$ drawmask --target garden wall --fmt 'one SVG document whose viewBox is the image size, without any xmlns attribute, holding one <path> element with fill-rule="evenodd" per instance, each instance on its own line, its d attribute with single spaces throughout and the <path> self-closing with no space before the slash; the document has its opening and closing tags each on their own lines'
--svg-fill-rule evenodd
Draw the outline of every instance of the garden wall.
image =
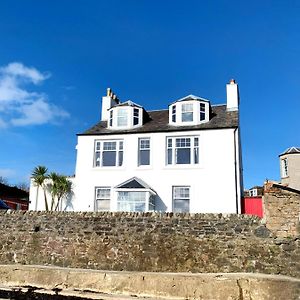
<svg viewBox="0 0 300 300">
<path fill-rule="evenodd" d="M 298 236 L 283 238 L 279 238 L 262 224 L 260 218 L 244 215 L 147 213 L 115 213 L 32 212 L 9 211 L 0 213 L 0 228 L 1 232 L 0 247 L 0 260 L 2 264 L 23 264 L 52 265 L 64 267 L 86 268 L 91 269 L 161 272 L 257 272 L 271 274 L 283 274 L 300 278 L 300 241 Z"/>
</svg>

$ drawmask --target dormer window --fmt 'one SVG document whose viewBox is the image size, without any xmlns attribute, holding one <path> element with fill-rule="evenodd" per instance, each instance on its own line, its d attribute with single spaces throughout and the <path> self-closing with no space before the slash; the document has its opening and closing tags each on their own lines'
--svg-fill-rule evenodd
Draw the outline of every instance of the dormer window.
<svg viewBox="0 0 300 300">
<path fill-rule="evenodd" d="M 196 96 L 190 95 L 178 100 L 169 106 L 169 124 L 172 125 L 179 126 L 198 125 L 209 121 L 210 104 L 208 100 Z"/>
<path fill-rule="evenodd" d="M 172 122 L 174 122 L 175 124 L 176 120 L 176 105 L 173 105 L 172 108 Z"/>
<path fill-rule="evenodd" d="M 141 126 L 143 125 L 143 108 L 140 106 L 130 101 L 126 101 L 128 102 L 122 103 L 111 108 L 110 107 L 109 114 L 109 119 L 107 124 L 108 128 L 113 129 L 119 130 L 122 129 L 129 129 Z"/>
<path fill-rule="evenodd" d="M 126 108 L 119 108 L 117 112 L 117 126 L 120 127 L 126 127 L 128 123 L 128 109 Z"/>
<path fill-rule="evenodd" d="M 182 106 L 182 122 L 192 122 L 193 120 L 193 103 L 183 103 Z"/>
<path fill-rule="evenodd" d="M 204 121 L 205 119 L 205 104 L 204 103 L 200 103 L 200 121 Z"/>
<path fill-rule="evenodd" d="M 139 110 L 138 108 L 134 108 L 133 115 L 133 124 L 134 126 L 139 124 Z"/>
</svg>

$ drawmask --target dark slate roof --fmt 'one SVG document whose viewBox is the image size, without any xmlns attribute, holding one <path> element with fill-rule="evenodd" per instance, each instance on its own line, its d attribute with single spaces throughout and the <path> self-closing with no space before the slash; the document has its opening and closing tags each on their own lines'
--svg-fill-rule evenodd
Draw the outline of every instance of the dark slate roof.
<svg viewBox="0 0 300 300">
<path fill-rule="evenodd" d="M 300 147 L 291 147 L 289 148 L 281 154 L 279 156 L 285 155 L 288 154 L 300 154 Z"/>
<path fill-rule="evenodd" d="M 27 198 L 29 197 L 29 193 L 20 189 L 16 187 L 13 187 L 0 183 L 0 198 Z"/>
<path fill-rule="evenodd" d="M 125 134 L 139 133 L 162 132 L 171 132 L 178 131 L 199 130 L 214 129 L 233 128 L 238 128 L 238 111 L 226 111 L 226 105 L 219 105 L 217 106 L 212 106 L 211 116 L 211 120 L 209 122 L 198 125 L 180 126 L 169 125 L 169 115 L 168 117 L 169 111 L 165 110 L 152 111 L 148 112 L 149 117 L 146 121 L 143 126 L 136 128 L 123 130 L 109 129 L 107 127 L 107 121 L 101 121 L 89 129 L 82 133 L 77 135 L 102 135 Z"/>
</svg>

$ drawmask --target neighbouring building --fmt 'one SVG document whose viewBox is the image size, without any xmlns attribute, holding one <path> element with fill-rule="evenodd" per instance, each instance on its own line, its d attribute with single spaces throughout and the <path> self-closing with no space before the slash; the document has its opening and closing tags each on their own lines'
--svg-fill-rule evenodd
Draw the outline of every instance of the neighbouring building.
<svg viewBox="0 0 300 300">
<path fill-rule="evenodd" d="M 263 189 L 265 189 L 261 186 L 255 186 L 247 190 L 244 191 L 244 197 L 242 200 L 242 213 L 245 214 L 256 215 L 262 218 L 263 216 L 262 198 L 263 194 Z"/>
<path fill-rule="evenodd" d="M 111 89 L 107 89 L 107 95 L 102 98 L 101 120 L 91 128 L 78 135 L 76 170 L 73 185 L 73 198 L 61 209 L 80 211 L 148 211 L 206 213 L 241 213 L 242 181 L 242 161 L 239 124 L 239 96 L 238 85 L 232 79 L 227 86 L 227 103 L 222 105 L 214 105 L 208 100 L 198 96 L 190 95 L 173 101 L 166 109 L 150 111 L 132 101 L 121 102 Z M 35 187 L 31 186 L 31 209 L 44 209 L 42 199 L 39 200 L 39 205 L 35 204 Z"/>
<path fill-rule="evenodd" d="M 19 210 L 28 210 L 29 204 L 29 193 L 16 187 L 9 186 L 4 184 L 0 183 L 0 198 L 10 209 Z"/>
<path fill-rule="evenodd" d="M 295 189 L 300 190 L 300 147 L 290 147 L 285 151 L 281 154 L 279 156 L 280 161 L 281 179 L 281 184 L 286 185 L 290 187 Z"/>
</svg>

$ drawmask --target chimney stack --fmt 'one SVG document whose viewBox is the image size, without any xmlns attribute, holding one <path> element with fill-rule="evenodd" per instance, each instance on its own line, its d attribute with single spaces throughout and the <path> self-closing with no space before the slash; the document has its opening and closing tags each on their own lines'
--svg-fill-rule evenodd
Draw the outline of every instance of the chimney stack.
<svg viewBox="0 0 300 300">
<path fill-rule="evenodd" d="M 101 121 L 107 121 L 109 117 L 108 112 L 108 111 L 111 107 L 116 105 L 120 102 L 116 95 L 115 95 L 111 89 L 112 88 L 107 88 L 107 92 L 106 96 L 103 96 L 102 99 L 102 108 L 101 117 Z"/>
<path fill-rule="evenodd" d="M 231 79 L 229 83 L 229 84 L 226 85 L 227 97 L 227 111 L 237 111 L 239 108 L 239 91 L 238 86 L 234 79 Z"/>
</svg>

